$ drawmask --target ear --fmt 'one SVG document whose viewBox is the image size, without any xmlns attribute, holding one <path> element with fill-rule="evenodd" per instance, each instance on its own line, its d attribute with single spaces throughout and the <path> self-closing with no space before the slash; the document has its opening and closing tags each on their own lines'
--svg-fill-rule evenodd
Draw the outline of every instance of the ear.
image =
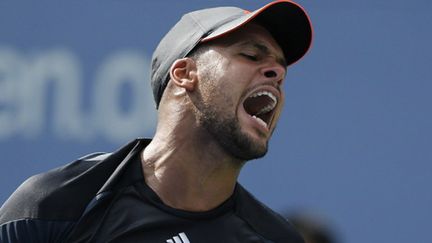
<svg viewBox="0 0 432 243">
<path fill-rule="evenodd" d="M 196 64 L 194 60 L 186 57 L 187 58 L 178 59 L 173 63 L 170 69 L 170 76 L 172 81 L 176 86 L 184 88 L 187 91 L 192 92 L 195 88 L 197 84 L 198 80 L 197 79 L 197 69 Z"/>
</svg>

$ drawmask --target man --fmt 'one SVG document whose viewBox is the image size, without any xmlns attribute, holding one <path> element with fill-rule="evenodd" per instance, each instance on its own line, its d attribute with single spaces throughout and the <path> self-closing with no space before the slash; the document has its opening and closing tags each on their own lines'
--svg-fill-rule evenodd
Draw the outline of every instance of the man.
<svg viewBox="0 0 432 243">
<path fill-rule="evenodd" d="M 154 139 L 137 139 L 112 154 L 92 154 L 65 166 L 30 178 L 7 200 L 0 211 L 0 242 L 165 242 L 170 243 L 227 242 L 302 242 L 301 238 L 285 220 L 253 198 L 237 181 L 240 170 L 246 161 L 264 156 L 267 150 L 268 142 L 281 112 L 284 96 L 282 86 L 287 66 L 299 60 L 307 51 L 311 43 L 312 31 L 309 19 L 301 7 L 291 1 L 275 1 L 251 13 L 238 8 L 226 7 L 200 10 L 185 15 L 163 38 L 153 55 L 151 80 L 158 113 L 158 123 Z"/>
</svg>

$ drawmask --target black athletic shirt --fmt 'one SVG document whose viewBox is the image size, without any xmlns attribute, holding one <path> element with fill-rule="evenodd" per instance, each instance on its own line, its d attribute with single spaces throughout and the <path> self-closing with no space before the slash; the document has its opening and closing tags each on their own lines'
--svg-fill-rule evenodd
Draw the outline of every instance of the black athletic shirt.
<svg viewBox="0 0 432 243">
<path fill-rule="evenodd" d="M 140 139 L 134 141 L 113 154 L 95 154 L 85 157 L 65 166 L 43 174 L 32 177 L 22 184 L 0 209 L 0 243 L 30 242 L 100 242 L 133 243 L 137 242 L 162 243 L 303 243 L 302 239 L 287 221 L 253 198 L 241 185 L 237 184 L 233 195 L 225 202 L 215 209 L 205 212 L 190 212 L 169 207 L 164 204 L 152 189 L 144 183 L 139 154 L 151 140 Z"/>
</svg>

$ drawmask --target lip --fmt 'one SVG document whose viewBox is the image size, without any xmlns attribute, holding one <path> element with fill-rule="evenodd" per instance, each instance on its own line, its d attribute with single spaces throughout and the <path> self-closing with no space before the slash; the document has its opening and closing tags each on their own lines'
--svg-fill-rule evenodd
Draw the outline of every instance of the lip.
<svg viewBox="0 0 432 243">
<path fill-rule="evenodd" d="M 262 91 L 266 91 L 272 93 L 277 99 L 279 101 L 281 97 L 281 92 L 276 88 L 272 85 L 268 84 L 266 85 L 261 85 L 256 87 L 249 91 L 248 92 L 244 97 L 241 102 L 243 104 L 245 100 L 253 94 Z"/>
<path fill-rule="evenodd" d="M 281 102 L 281 93 L 274 85 L 270 84 L 262 84 L 258 86 L 253 88 L 249 91 L 246 94 L 243 98 L 240 103 L 240 107 L 241 113 L 248 118 L 249 124 L 256 128 L 257 128 L 263 132 L 268 133 L 270 132 L 272 127 L 273 127 L 273 123 L 277 107 L 279 106 L 279 102 Z M 244 104 L 245 100 L 251 96 L 252 94 L 263 91 L 264 91 L 272 93 L 276 98 L 278 103 L 275 108 L 270 112 L 272 112 L 271 117 L 265 127 L 258 121 L 249 114 L 248 114 L 244 108 Z"/>
</svg>

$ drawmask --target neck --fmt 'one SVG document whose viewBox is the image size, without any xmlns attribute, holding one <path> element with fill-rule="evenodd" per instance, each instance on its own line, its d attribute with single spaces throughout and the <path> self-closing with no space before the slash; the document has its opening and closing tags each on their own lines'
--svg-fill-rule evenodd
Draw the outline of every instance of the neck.
<svg viewBox="0 0 432 243">
<path fill-rule="evenodd" d="M 245 162 L 239 161 L 226 154 L 220 146 L 209 137 L 205 132 L 198 131 L 203 128 L 183 129 L 181 125 L 171 126 L 172 130 L 166 127 L 157 130 L 165 132 L 157 132 L 153 140 L 145 149 L 142 154 L 142 166 L 146 183 L 154 190 L 165 204 L 174 208 L 191 211 L 207 211 L 218 206 L 228 199 L 233 193 L 241 167 Z"/>
</svg>

